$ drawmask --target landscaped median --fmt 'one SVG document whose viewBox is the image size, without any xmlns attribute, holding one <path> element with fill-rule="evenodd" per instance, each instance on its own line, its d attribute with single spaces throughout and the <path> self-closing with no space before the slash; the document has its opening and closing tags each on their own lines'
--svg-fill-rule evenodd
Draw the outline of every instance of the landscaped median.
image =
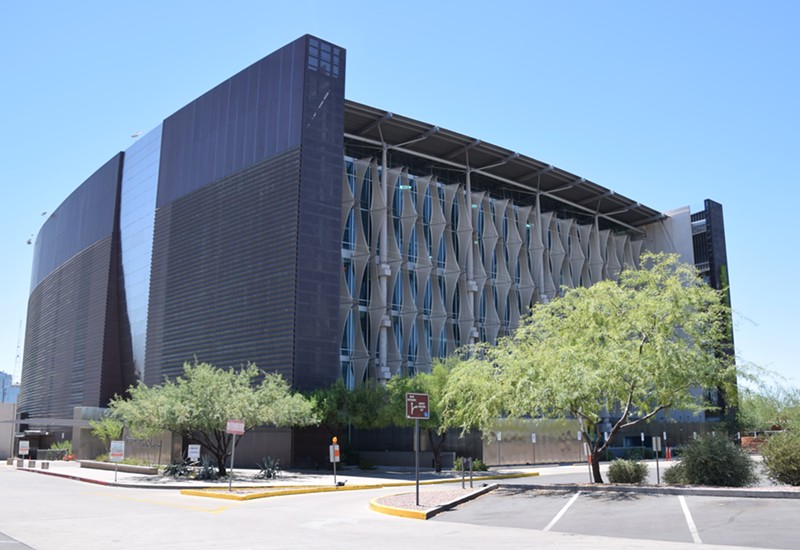
<svg viewBox="0 0 800 550">
<path fill-rule="evenodd" d="M 183 495 L 243 501 L 271 497 L 315 493 L 402 487 L 415 486 L 415 481 L 407 481 L 357 485 L 359 484 L 334 486 L 308 485 L 287 486 L 283 485 L 251 487 L 234 487 L 229 490 L 224 487 L 216 487 L 200 489 L 184 489 L 179 492 Z M 472 483 L 493 480 L 539 476 L 537 472 L 530 473 L 493 475 L 483 476 L 475 476 Z M 458 483 L 460 478 L 421 481 L 420 485 L 431 485 L 451 483 Z"/>
<path fill-rule="evenodd" d="M 381 497 L 371 500 L 369 504 L 370 508 L 377 512 L 406 518 L 426 520 L 441 512 L 448 510 L 462 503 L 482 495 L 496 488 L 499 484 L 491 484 L 475 489 L 453 489 L 437 491 L 427 491 L 419 493 L 419 505 L 417 505 L 417 493 L 406 493 Z"/>
</svg>

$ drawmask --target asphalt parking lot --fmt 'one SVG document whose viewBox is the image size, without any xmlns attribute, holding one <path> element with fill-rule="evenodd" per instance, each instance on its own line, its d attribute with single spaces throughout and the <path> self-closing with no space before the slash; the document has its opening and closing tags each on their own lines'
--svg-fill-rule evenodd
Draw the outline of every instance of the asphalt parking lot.
<svg viewBox="0 0 800 550">
<path fill-rule="evenodd" d="M 518 528 L 583 535 L 626 538 L 644 540 L 784 549 L 800 549 L 800 499 L 784 499 L 637 494 L 633 493 L 560 491 L 537 490 L 522 485 L 503 485 L 491 493 L 435 517 L 432 521 L 464 523 L 496 527 Z"/>
</svg>

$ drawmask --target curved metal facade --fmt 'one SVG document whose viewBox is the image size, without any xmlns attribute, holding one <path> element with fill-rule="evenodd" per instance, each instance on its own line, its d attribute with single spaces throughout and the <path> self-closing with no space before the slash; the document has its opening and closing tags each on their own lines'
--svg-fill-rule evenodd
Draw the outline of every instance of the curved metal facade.
<svg viewBox="0 0 800 550">
<path fill-rule="evenodd" d="M 109 399 L 123 384 L 124 373 L 119 350 L 118 327 L 118 238 L 117 225 L 120 181 L 123 155 L 119 153 L 82 184 L 49 218 L 38 235 L 34 255 L 33 286 L 29 302 L 24 359 L 19 400 L 19 410 L 31 416 L 71 418 L 74 406 L 94 406 Z"/>
</svg>

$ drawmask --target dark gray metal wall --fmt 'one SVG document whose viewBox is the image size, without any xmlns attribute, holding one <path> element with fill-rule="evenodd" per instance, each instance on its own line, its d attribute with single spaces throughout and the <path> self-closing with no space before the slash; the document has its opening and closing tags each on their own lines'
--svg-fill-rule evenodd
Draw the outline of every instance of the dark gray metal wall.
<svg viewBox="0 0 800 550">
<path fill-rule="evenodd" d="M 344 91 L 344 51 L 307 35 L 249 67 L 168 118 L 164 123 L 154 242 L 145 373 L 145 382 L 151 384 L 181 374 L 183 362 L 195 358 L 231 368 L 253 361 L 265 370 L 281 372 L 296 388 L 307 389 L 331 383 L 339 375 L 339 337 L 338 302 L 340 261 L 340 210 L 343 161 Z"/>
<path fill-rule="evenodd" d="M 115 229 L 118 212 L 118 200 L 123 156 L 121 152 L 109 161 L 72 193 L 50 217 L 38 235 L 34 257 L 33 288 L 29 301 L 19 405 L 19 411 L 29 416 L 71 418 L 75 406 L 104 406 L 110 397 L 123 391 L 126 377 L 119 359 L 119 342 L 117 308 L 118 276 L 118 235 Z"/>
</svg>

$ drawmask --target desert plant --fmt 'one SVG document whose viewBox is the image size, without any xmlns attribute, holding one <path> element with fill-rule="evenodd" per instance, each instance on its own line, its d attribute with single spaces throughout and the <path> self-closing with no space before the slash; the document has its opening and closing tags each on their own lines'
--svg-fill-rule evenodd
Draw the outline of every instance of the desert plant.
<svg viewBox="0 0 800 550">
<path fill-rule="evenodd" d="M 190 466 L 188 460 L 177 460 L 179 461 L 174 461 L 169 465 L 164 468 L 163 473 L 164 476 L 175 477 L 187 477 L 190 472 Z"/>
<path fill-rule="evenodd" d="M 785 431 L 770 436 L 762 447 L 761 452 L 768 476 L 773 482 L 796 486 L 800 486 L 800 432 L 793 432 Z"/>
<path fill-rule="evenodd" d="M 621 459 L 614 461 L 610 464 L 608 474 L 610 483 L 618 483 L 639 484 L 644 482 L 647 477 L 648 469 L 646 464 L 638 461 L 632 460 Z"/>
<path fill-rule="evenodd" d="M 755 484 L 758 479 L 756 465 L 745 451 L 722 435 L 712 435 L 702 437 L 690 443 L 682 449 L 682 465 L 685 484 L 734 487 L 745 487 Z"/>
<path fill-rule="evenodd" d="M 72 454 L 73 447 L 71 440 L 62 440 L 64 441 L 55 442 L 51 444 L 49 448 L 52 450 L 62 450 L 66 452 L 66 454 Z"/>
<path fill-rule="evenodd" d="M 55 442 L 50 445 L 49 449 L 53 451 L 60 451 L 59 456 L 57 459 L 62 460 L 69 459 L 73 454 L 72 440 L 64 440 L 62 441 Z"/>
<path fill-rule="evenodd" d="M 257 478 L 264 479 L 275 479 L 281 470 L 279 463 L 279 460 L 268 456 L 263 458 L 261 463 L 258 464 L 260 471 L 256 476 Z"/>
<path fill-rule="evenodd" d="M 200 480 L 219 480 L 219 473 L 216 467 L 208 457 L 204 456 L 203 455 L 200 466 L 195 475 L 195 479 Z"/>
<path fill-rule="evenodd" d="M 122 437 L 123 425 L 121 421 L 109 415 L 106 415 L 96 420 L 90 420 L 91 434 L 101 440 L 107 449 L 110 445 L 111 441 L 120 439 Z"/>
<path fill-rule="evenodd" d="M 685 471 L 684 462 L 677 462 L 672 466 L 665 470 L 661 477 L 665 484 L 670 485 L 684 485 L 688 484 Z"/>
<path fill-rule="evenodd" d="M 472 459 L 472 471 L 487 471 L 488 467 L 479 459 Z M 457 471 L 461 471 L 464 467 L 464 461 L 466 457 L 456 457 L 453 470 Z"/>
</svg>

